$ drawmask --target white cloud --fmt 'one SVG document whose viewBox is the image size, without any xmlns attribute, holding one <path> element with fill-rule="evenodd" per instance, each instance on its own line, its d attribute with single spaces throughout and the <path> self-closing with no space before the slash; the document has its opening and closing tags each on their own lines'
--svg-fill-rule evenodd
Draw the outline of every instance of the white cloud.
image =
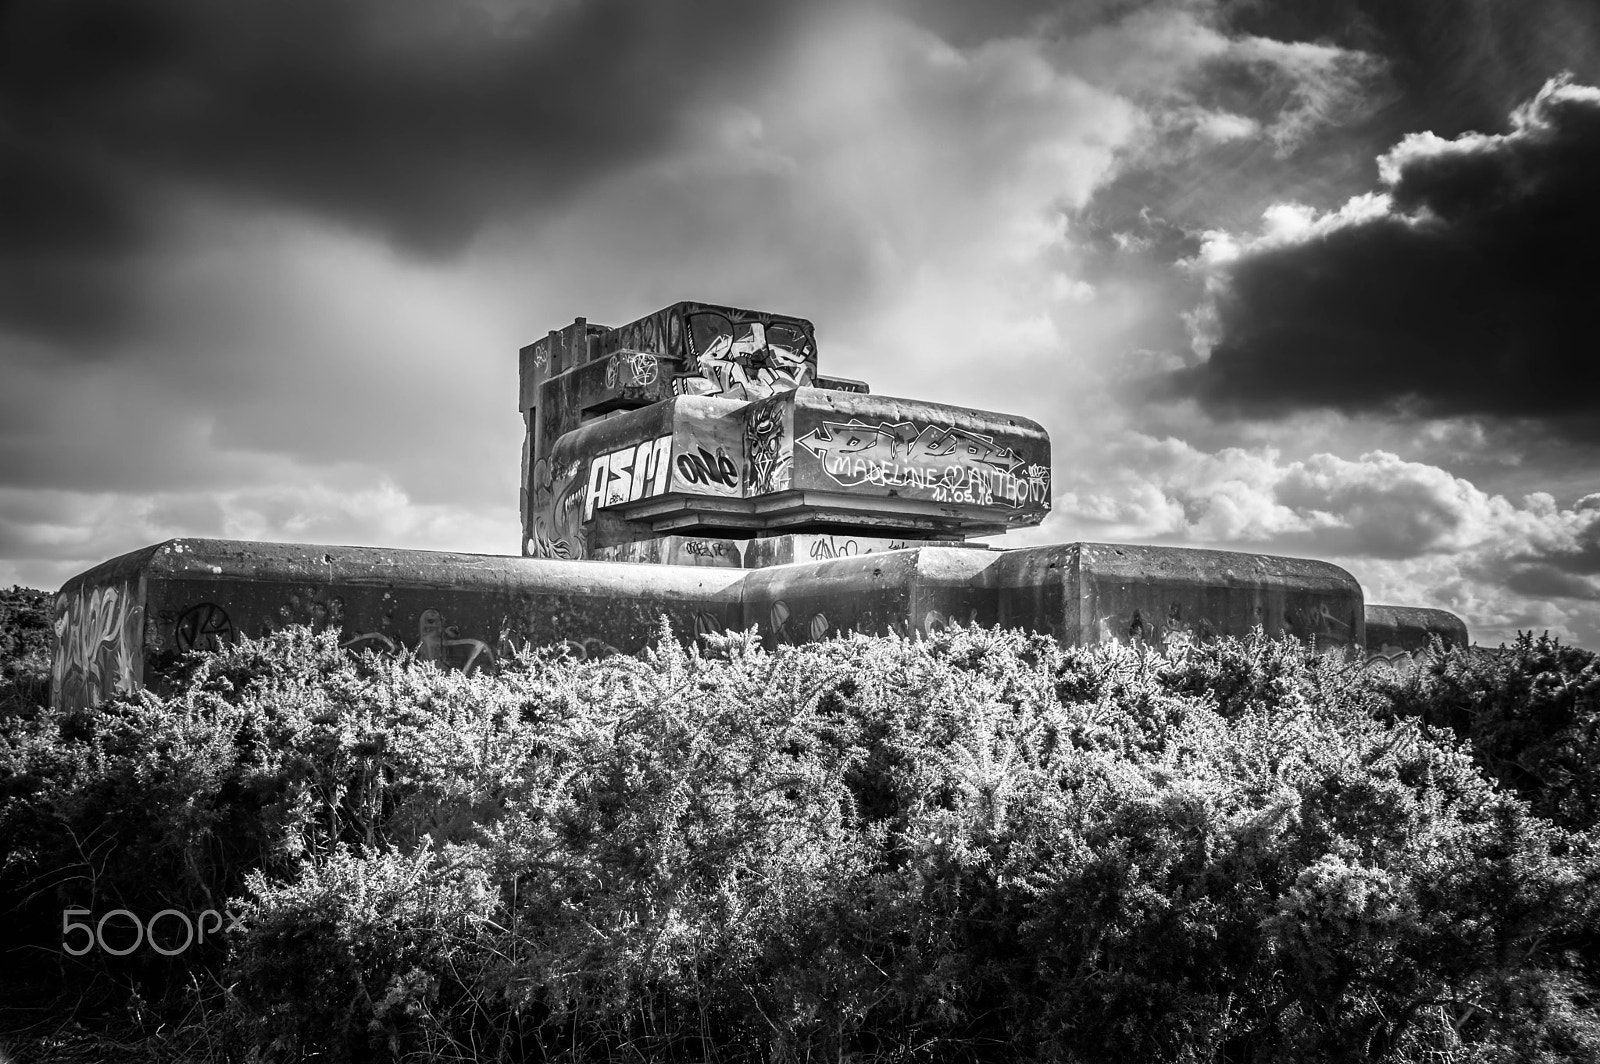
<svg viewBox="0 0 1600 1064">
<path fill-rule="evenodd" d="M 1399 182 L 1407 168 L 1417 165 L 1513 150 L 1522 142 L 1548 138 L 1556 132 L 1553 112 L 1564 105 L 1587 104 L 1591 106 L 1600 104 L 1600 87 L 1576 84 L 1564 73 L 1547 81 L 1533 99 L 1515 108 L 1510 115 L 1511 131 L 1504 134 L 1465 133 L 1450 139 L 1442 138 L 1429 130 L 1408 134 L 1390 151 L 1378 158 L 1380 181 L 1391 187 Z"/>
<path fill-rule="evenodd" d="M 391 480 L 349 474 L 330 477 L 324 472 L 286 466 L 271 484 L 223 491 L 117 492 L 75 492 L 0 488 L 0 554 L 12 559 L 0 563 L 0 582 L 54 588 L 71 576 L 115 556 L 173 537 L 191 537 L 398 547 L 494 554 L 515 554 L 515 511 L 508 522 L 501 507 L 426 503 L 411 498 Z"/>
<path fill-rule="evenodd" d="M 1322 43 L 1281 41 L 1259 36 L 1226 34 L 1218 23 L 1216 4 L 1203 2 L 1150 4 L 1123 19 L 1061 41 L 1058 46 L 1069 67 L 1097 85 L 1105 86 L 1148 106 L 1149 136 L 1142 149 L 1171 161 L 1185 152 L 1228 140 L 1263 137 L 1281 154 L 1290 153 L 1317 130 L 1352 118 L 1370 104 L 1373 80 L 1383 65 L 1375 55 Z M 1259 116 L 1246 115 L 1208 98 L 1218 71 L 1239 71 L 1253 80 Z"/>
<path fill-rule="evenodd" d="M 1294 150 L 1316 129 L 1354 117 L 1367 102 L 1370 83 L 1381 64 L 1375 56 L 1325 44 L 1301 41 L 1287 42 L 1249 35 L 1231 43 L 1230 58 L 1268 72 L 1276 88 L 1288 97 L 1265 132 L 1280 154 Z"/>
</svg>

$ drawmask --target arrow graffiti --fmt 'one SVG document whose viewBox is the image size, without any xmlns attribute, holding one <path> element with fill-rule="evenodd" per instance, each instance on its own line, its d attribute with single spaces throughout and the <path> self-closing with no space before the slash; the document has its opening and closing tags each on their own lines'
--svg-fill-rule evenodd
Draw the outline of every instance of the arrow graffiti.
<svg viewBox="0 0 1600 1064">
<path fill-rule="evenodd" d="M 845 423 L 825 421 L 797 441 L 820 458 L 847 456 L 920 465 L 942 471 L 950 466 L 979 467 L 1013 473 L 1025 462 L 1012 448 L 996 443 L 993 437 L 953 427 L 932 425 L 919 427 L 913 422 L 881 423 L 873 427 L 855 418 Z"/>
<path fill-rule="evenodd" d="M 1041 503 L 1049 505 L 1049 471 L 1036 465 L 1024 470 L 1025 458 L 991 436 L 950 426 L 922 425 L 909 421 L 871 425 L 854 418 L 844 422 L 825 421 L 795 441 L 819 459 L 832 480 L 847 488 L 863 484 L 929 489 L 935 501 L 992 504 L 998 500 L 1016 507 Z"/>
</svg>

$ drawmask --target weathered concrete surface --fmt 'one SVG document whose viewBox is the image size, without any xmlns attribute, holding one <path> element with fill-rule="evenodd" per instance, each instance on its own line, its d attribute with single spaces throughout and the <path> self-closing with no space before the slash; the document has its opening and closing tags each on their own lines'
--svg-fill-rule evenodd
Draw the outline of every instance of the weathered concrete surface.
<svg viewBox="0 0 1600 1064">
<path fill-rule="evenodd" d="M 757 626 L 766 646 L 814 641 L 855 631 L 867 634 L 927 635 L 953 622 L 993 625 L 996 621 L 993 581 L 987 573 L 998 554 L 961 548 L 921 547 L 750 570 L 741 585 L 745 627 Z"/>
<path fill-rule="evenodd" d="M 951 520 L 965 526 L 1020 527 L 1039 523 L 1050 507 L 1050 449 L 1048 435 L 1038 423 L 1020 416 L 893 397 L 802 389 L 767 400 L 791 408 L 784 418 L 790 435 L 779 442 L 779 467 L 792 462 L 786 486 L 798 490 L 847 493 L 851 498 L 884 500 L 915 500 L 944 505 Z M 784 484 L 756 483 L 753 494 L 781 490 Z"/>
<path fill-rule="evenodd" d="M 525 424 L 521 483 L 524 554 L 541 557 L 586 557 L 590 546 L 583 536 L 561 529 L 551 510 L 551 484 L 559 498 L 562 483 L 577 477 L 595 453 L 586 439 L 568 445 L 569 454 L 555 454 L 557 442 L 600 417 L 669 401 L 675 396 L 708 398 L 738 405 L 782 391 L 817 384 L 817 348 L 812 323 L 794 316 L 682 301 L 619 328 L 589 324 L 583 317 L 520 350 L 518 407 Z M 741 425 L 732 425 L 723 458 L 719 453 L 717 418 L 678 418 L 679 432 L 708 437 L 707 441 L 676 439 L 672 461 L 691 480 L 699 471 L 706 493 L 719 494 L 719 487 L 738 487 L 726 481 L 727 464 L 739 460 Z M 827 385 L 864 391 L 861 382 L 828 379 Z M 702 465 L 695 467 L 700 442 L 709 443 Z"/>
<path fill-rule="evenodd" d="M 51 696 L 53 706 L 85 707 L 117 694 L 129 693 L 144 685 L 146 670 L 144 646 L 147 624 L 148 561 L 158 547 L 151 547 L 109 560 L 69 580 L 54 598 Z"/>
<path fill-rule="evenodd" d="M 695 537 L 668 535 L 645 540 L 633 541 L 596 549 L 593 554 L 594 560 L 635 563 L 742 568 L 748 541 L 714 537 Z"/>
<path fill-rule="evenodd" d="M 1001 553 L 995 568 L 998 591 L 998 614 L 1001 624 L 1049 633 L 1068 644 L 1134 640 L 1168 646 L 1225 635 L 1243 635 L 1259 624 L 1268 635 L 1289 634 L 1315 643 L 1319 649 L 1364 646 L 1364 604 L 1359 583 L 1346 570 L 1322 561 L 1188 548 L 1081 543 L 1018 549 Z"/>
<path fill-rule="evenodd" d="M 1049 507 L 1049 441 L 1043 429 L 1026 418 L 888 397 L 801 388 L 750 404 L 702 396 L 679 396 L 583 424 L 536 449 L 524 493 L 525 555 L 573 559 L 615 557 L 607 548 L 672 535 L 708 538 L 770 534 L 781 530 L 915 540 L 958 539 L 1038 523 Z"/>
<path fill-rule="evenodd" d="M 1370 657 L 1390 658 L 1428 648 L 1434 635 L 1438 635 L 1447 647 L 1465 647 L 1469 645 L 1469 634 L 1466 624 L 1454 614 L 1440 609 L 1374 604 L 1365 606 L 1366 645 Z"/>
<path fill-rule="evenodd" d="M 744 552 L 744 567 L 752 569 L 812 561 L 822 561 L 917 547 L 943 546 L 979 550 L 989 549 L 980 544 L 969 544 L 959 540 L 928 540 L 855 534 L 785 533 L 749 539 Z"/>
<path fill-rule="evenodd" d="M 521 491 L 524 555 L 570 559 L 614 556 L 618 547 L 667 535 L 748 537 L 782 531 L 938 540 L 981 536 L 1039 523 L 1051 505 L 1049 437 L 1036 422 L 1016 416 L 871 394 L 863 382 L 819 375 L 814 329 L 804 318 L 707 304 L 679 303 L 615 330 L 580 320 L 521 350 L 519 404 L 525 422 Z"/>
<path fill-rule="evenodd" d="M 738 500 L 743 493 L 739 483 L 742 430 L 739 419 L 743 404 L 708 397 L 680 396 L 641 409 L 623 412 L 585 425 L 559 437 L 534 461 L 527 490 L 529 533 L 523 553 L 536 557 L 579 559 L 601 557 L 600 548 L 654 538 L 651 529 L 630 523 L 624 508 L 651 500 L 691 498 L 710 508 L 720 499 Z"/>
<path fill-rule="evenodd" d="M 1321 561 L 1192 549 L 1078 543 L 1007 551 L 926 546 L 752 570 L 742 584 L 745 626 L 758 625 L 768 646 L 847 632 L 927 634 L 951 622 L 997 624 L 1050 634 L 1067 644 L 1136 640 L 1167 647 L 1226 635 L 1245 636 L 1258 624 L 1270 635 L 1290 634 L 1326 649 L 1362 646 L 1364 613 L 1360 586 L 1348 572 Z"/>
<path fill-rule="evenodd" d="M 652 639 L 663 614 L 680 633 L 726 630 L 742 623 L 738 569 L 538 560 L 510 557 L 352 547 L 179 539 L 132 552 L 71 579 L 57 596 L 54 699 L 58 705 L 79 706 L 152 682 L 186 649 L 210 647 L 240 635 L 259 636 L 292 623 L 341 627 L 344 646 L 392 653 L 404 647 L 445 666 L 466 670 L 488 668 L 522 644 L 566 643 L 582 656 L 638 651 Z"/>
<path fill-rule="evenodd" d="M 555 396 L 563 401 L 544 411 L 549 420 L 544 437 L 547 442 L 577 427 L 594 414 L 636 407 L 675 395 L 714 396 L 742 402 L 817 383 L 818 351 L 812 322 L 794 316 L 695 302 L 679 302 L 616 329 L 579 319 L 520 350 L 520 411 L 542 406 Z M 562 375 L 576 372 L 579 376 L 569 383 L 570 392 L 545 392 L 545 386 Z M 842 379 L 836 383 L 851 390 L 866 388 L 861 382 Z"/>
<path fill-rule="evenodd" d="M 638 651 L 652 639 L 663 613 L 682 635 L 757 626 L 766 645 L 809 641 L 847 632 L 928 634 L 952 623 L 1014 626 L 1050 634 L 1067 644 L 1130 639 L 1167 646 L 1262 628 L 1315 641 L 1318 648 L 1364 645 L 1364 612 L 1359 585 L 1342 569 L 1324 562 L 1214 551 L 1079 543 L 1001 551 L 968 546 L 900 546 L 889 540 L 851 554 L 824 537 L 793 536 L 760 546 L 760 551 L 828 545 L 834 556 L 785 564 L 766 557 L 761 568 L 740 568 L 739 550 L 754 551 L 759 541 L 668 539 L 637 547 L 698 559 L 694 565 L 534 559 L 385 549 L 185 539 L 167 541 L 105 563 L 69 581 L 56 598 L 55 700 L 62 705 L 82 705 L 156 681 L 180 653 L 296 623 L 341 628 L 344 646 L 390 653 L 406 648 L 449 668 L 487 669 L 520 645 L 564 643 L 583 655 Z M 1412 626 L 1444 625 L 1442 611 L 1408 611 Z"/>
<path fill-rule="evenodd" d="M 757 569 L 772 566 L 859 556 L 909 548 L 941 546 L 973 550 L 990 550 L 985 545 L 957 540 L 933 540 L 841 534 L 784 533 L 741 539 L 724 537 L 669 535 L 599 547 L 591 552 L 593 560 L 622 562 Z"/>
<path fill-rule="evenodd" d="M 745 401 L 816 383 L 819 355 L 811 321 L 778 313 L 691 302 L 680 302 L 598 336 L 593 348 L 596 357 L 635 352 L 673 360 L 680 367 L 673 388 L 677 394 L 715 395 Z"/>
</svg>

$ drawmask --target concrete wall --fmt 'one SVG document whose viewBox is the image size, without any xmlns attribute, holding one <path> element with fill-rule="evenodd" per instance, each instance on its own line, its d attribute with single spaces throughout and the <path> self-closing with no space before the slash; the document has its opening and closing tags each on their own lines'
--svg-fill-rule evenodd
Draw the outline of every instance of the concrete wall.
<svg viewBox="0 0 1600 1064">
<path fill-rule="evenodd" d="M 718 537 L 788 531 L 941 540 L 991 534 L 1038 523 L 1049 510 L 1050 443 L 1044 429 L 1026 418 L 884 396 L 801 388 L 746 404 L 715 397 L 683 395 L 594 419 L 554 436 L 552 411 L 566 408 L 570 401 L 550 394 L 582 375 L 576 370 L 543 385 L 537 432 L 525 454 L 523 553 L 532 557 L 590 559 L 614 556 L 604 549 L 672 534 Z"/>
<path fill-rule="evenodd" d="M 750 570 L 741 585 L 745 627 L 758 626 L 767 646 L 816 640 L 855 631 L 871 634 L 927 635 L 953 622 L 993 625 L 997 620 L 993 582 L 989 571 L 1000 553 L 956 547 L 915 547 Z"/>
<path fill-rule="evenodd" d="M 55 700 L 76 707 L 159 680 L 181 652 L 295 624 L 340 628 L 344 646 L 390 653 L 408 649 L 449 668 L 487 670 L 522 644 L 567 644 L 581 656 L 638 651 L 650 642 L 664 613 L 680 635 L 756 627 L 769 647 L 854 632 L 928 635 L 952 623 L 1012 626 L 1050 634 L 1066 643 L 1134 640 L 1167 646 L 1249 631 L 1253 625 L 1315 641 L 1318 647 L 1363 646 L 1365 617 L 1359 585 L 1347 572 L 1325 562 L 1211 551 L 1080 543 L 1001 551 L 968 546 L 900 546 L 888 540 L 865 552 L 754 568 L 734 568 L 739 541 L 662 540 L 663 557 L 694 557 L 694 565 L 540 559 L 367 548 L 184 539 L 168 541 L 105 563 L 69 581 L 56 599 Z M 821 538 L 796 536 L 787 544 L 792 551 Z"/>
<path fill-rule="evenodd" d="M 1347 571 L 1326 562 L 1266 555 L 1152 546 L 1076 543 L 1004 551 L 995 570 L 1000 624 L 1048 633 L 1069 644 L 1135 640 L 1168 646 L 1228 634 L 1243 635 L 1259 624 L 1268 635 L 1289 634 L 1315 643 L 1320 648 L 1364 645 L 1364 609 L 1360 585 Z"/>
<path fill-rule="evenodd" d="M 815 383 L 818 371 L 818 351 L 812 322 L 792 316 L 705 303 L 681 302 L 599 335 L 593 347 L 597 358 L 619 353 L 639 353 L 675 362 L 681 378 L 675 387 L 679 394 L 714 395 L 745 401 Z"/>
<path fill-rule="evenodd" d="M 448 667 L 472 671 L 489 668 L 519 645 L 565 643 L 581 656 L 638 651 L 650 642 L 664 613 L 682 634 L 732 629 L 743 621 L 738 584 L 743 570 L 549 560 L 370 548 L 184 539 L 171 540 L 113 560 L 70 580 L 56 597 L 55 703 L 77 707 L 157 680 L 183 650 L 211 647 L 240 635 L 257 637 L 294 623 L 340 628 L 346 647 L 393 653 L 404 647 Z"/>
<path fill-rule="evenodd" d="M 767 401 L 788 405 L 776 444 L 779 462 L 786 471 L 782 484 L 757 485 L 752 494 L 785 489 L 836 492 L 880 500 L 912 500 L 972 509 L 997 529 L 1038 525 L 1050 508 L 1050 446 L 1047 433 L 1038 423 L 1020 416 L 886 396 L 801 389 Z"/>
<path fill-rule="evenodd" d="M 146 673 L 145 641 L 147 625 L 147 562 L 153 547 L 108 561 L 69 581 L 55 597 L 52 620 L 53 636 L 51 703 L 75 708 L 90 705 L 117 694 L 130 693 L 144 684 Z"/>
<path fill-rule="evenodd" d="M 692 417 L 678 417 L 665 472 L 679 473 L 673 486 L 662 482 L 659 491 L 742 496 L 742 423 L 724 425 L 711 407 L 716 401 L 734 407 L 781 392 L 820 383 L 814 327 L 803 318 L 711 304 L 681 302 L 614 329 L 581 319 L 520 350 L 518 408 L 524 418 L 521 489 L 524 554 L 538 557 L 581 558 L 594 556 L 594 548 L 638 536 L 596 538 L 558 509 L 565 491 L 588 474 L 588 463 L 601 453 L 591 438 L 570 439 L 601 416 L 672 402 L 675 397 L 705 400 Z M 648 437 L 636 431 L 634 443 L 672 432 L 674 417 L 667 415 L 668 427 Z M 864 391 L 860 382 L 838 380 L 829 384 Z M 557 440 L 568 439 L 567 453 L 558 453 Z M 624 464 L 618 472 L 644 472 Z"/>
<path fill-rule="evenodd" d="M 1464 622 L 1454 614 L 1440 609 L 1374 604 L 1368 604 L 1365 611 L 1368 657 L 1394 658 L 1428 648 L 1434 635 L 1440 636 L 1446 646 L 1465 647 L 1469 645 L 1468 629 Z"/>
</svg>

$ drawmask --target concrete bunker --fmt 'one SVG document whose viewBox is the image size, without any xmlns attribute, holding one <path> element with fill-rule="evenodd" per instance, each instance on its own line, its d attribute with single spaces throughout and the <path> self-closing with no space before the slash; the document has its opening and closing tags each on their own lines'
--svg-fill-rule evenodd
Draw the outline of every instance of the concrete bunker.
<svg viewBox="0 0 1600 1064">
<path fill-rule="evenodd" d="M 814 326 L 801 317 L 684 301 L 616 329 L 577 320 L 520 350 L 518 408 L 522 417 L 521 556 L 197 539 L 169 540 L 108 561 L 70 579 L 55 598 L 52 700 L 59 706 L 85 706 L 157 681 L 179 653 L 298 623 L 339 630 L 345 647 L 416 654 L 463 672 L 490 669 L 518 644 L 561 643 L 583 657 L 638 651 L 653 637 L 664 614 L 680 635 L 755 627 L 769 647 L 853 632 L 927 635 L 950 623 L 1000 624 L 1049 634 L 1066 643 L 1136 640 L 1167 647 L 1263 628 L 1332 648 L 1410 654 L 1435 631 L 1464 644 L 1466 626 L 1445 611 L 1366 605 L 1354 576 L 1324 561 L 1184 548 L 1077 542 L 1000 550 L 974 539 L 1041 523 L 1052 504 L 1049 434 L 1026 417 L 874 394 L 860 381 L 822 375 Z"/>
</svg>

